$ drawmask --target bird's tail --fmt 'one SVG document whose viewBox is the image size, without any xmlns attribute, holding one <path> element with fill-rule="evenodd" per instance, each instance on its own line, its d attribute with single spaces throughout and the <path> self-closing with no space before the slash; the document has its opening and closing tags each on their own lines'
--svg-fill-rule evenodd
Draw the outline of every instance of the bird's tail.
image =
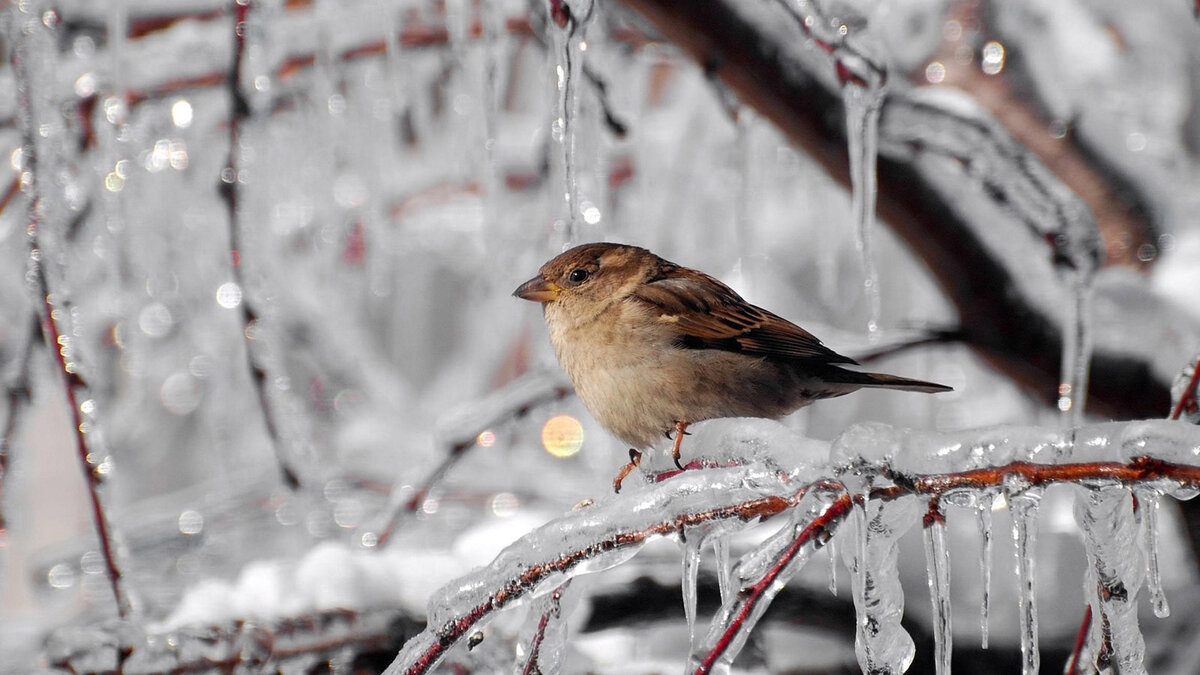
<svg viewBox="0 0 1200 675">
<path fill-rule="evenodd" d="M 830 381 L 856 385 L 866 388 L 883 388 L 926 393 L 934 393 L 952 391 L 952 387 L 930 382 L 881 373 L 868 373 L 836 368 L 836 372 L 829 377 Z"/>
</svg>

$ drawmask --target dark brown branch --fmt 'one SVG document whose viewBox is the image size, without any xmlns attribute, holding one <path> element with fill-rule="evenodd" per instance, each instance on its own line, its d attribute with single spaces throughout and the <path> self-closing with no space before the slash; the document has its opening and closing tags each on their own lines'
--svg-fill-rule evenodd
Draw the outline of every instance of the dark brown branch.
<svg viewBox="0 0 1200 675">
<path fill-rule="evenodd" d="M 220 193 L 227 208 L 232 278 L 243 294 L 240 304 L 247 368 L 259 402 L 266 431 L 285 485 L 294 490 L 300 487 L 299 477 L 285 453 L 268 391 L 266 366 L 256 356 L 250 330 L 259 317 L 251 304 L 242 264 L 241 224 L 239 219 L 240 183 L 238 168 L 241 124 L 250 114 L 250 109 L 242 91 L 240 75 L 245 49 L 246 22 L 251 6 L 251 0 L 236 0 L 233 5 L 234 56 L 230 70 L 224 81 L 230 92 L 231 107 L 229 122 L 229 153 L 227 163 L 220 178 Z"/>
<path fill-rule="evenodd" d="M 878 160 L 879 213 L 924 262 L 960 313 L 963 338 L 1005 375 L 1036 392 L 1047 404 L 1056 401 L 1063 339 L 1059 318 L 1049 315 L 1015 283 L 1028 271 L 1020 269 L 1018 261 L 1003 261 L 991 251 L 948 195 L 909 158 L 881 155 Z M 700 0 L 682 4 L 666 0 L 623 0 L 625 4 L 640 13 L 666 37 L 695 58 L 704 68 L 777 126 L 845 186 L 849 180 L 843 105 L 839 95 L 801 64 L 784 56 L 790 47 L 728 0 Z M 1088 398 L 1091 412 L 1118 418 L 1160 417 L 1170 403 L 1166 384 L 1154 374 L 1148 355 L 1107 349 L 1097 340 Z M 885 102 L 883 116 L 887 116 L 890 102 Z"/>
</svg>

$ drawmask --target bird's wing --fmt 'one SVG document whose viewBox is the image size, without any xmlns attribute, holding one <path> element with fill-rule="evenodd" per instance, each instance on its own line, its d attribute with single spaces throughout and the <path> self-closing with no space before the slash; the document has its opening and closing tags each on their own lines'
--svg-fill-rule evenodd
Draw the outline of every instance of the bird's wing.
<svg viewBox="0 0 1200 675">
<path fill-rule="evenodd" d="M 852 359 L 841 355 L 825 346 L 813 335 L 787 320 L 745 301 L 734 291 L 716 279 L 700 272 L 675 266 L 665 266 L 656 278 L 644 284 L 634 293 L 633 298 L 658 314 L 660 321 L 671 324 L 678 333 L 680 347 L 699 349 L 716 349 L 785 360 L 804 359 L 827 363 L 857 363 Z"/>
</svg>

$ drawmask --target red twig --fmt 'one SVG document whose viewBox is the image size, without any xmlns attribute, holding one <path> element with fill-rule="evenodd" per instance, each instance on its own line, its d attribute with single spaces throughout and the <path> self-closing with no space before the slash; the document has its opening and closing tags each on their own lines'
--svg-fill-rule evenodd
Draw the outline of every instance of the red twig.
<svg viewBox="0 0 1200 675">
<path fill-rule="evenodd" d="M 1181 395 L 1179 400 L 1170 415 L 1170 419 L 1179 419 L 1186 412 L 1190 412 L 1196 410 L 1198 406 L 1197 397 L 1197 389 L 1200 384 L 1200 359 L 1197 359 L 1193 367 L 1193 372 L 1187 386 Z"/>
<path fill-rule="evenodd" d="M 1093 612 L 1089 603 L 1085 609 L 1084 615 L 1078 631 L 1070 659 L 1066 668 L 1066 675 L 1077 675 L 1078 671 L 1079 660 L 1086 642 L 1087 634 L 1089 630 Z"/>
<path fill-rule="evenodd" d="M 750 586 L 742 589 L 736 600 L 739 606 L 732 620 L 727 624 L 723 633 L 695 670 L 698 675 L 709 673 L 720 657 L 728 650 L 734 639 L 758 603 L 765 598 L 767 591 L 773 587 L 777 579 L 807 543 L 815 539 L 820 546 L 821 536 L 826 540 L 852 509 L 853 499 L 847 494 L 843 493 L 819 516 L 806 526 L 774 562 L 768 572 Z"/>
<path fill-rule="evenodd" d="M 40 307 L 41 331 L 53 355 L 70 410 L 77 454 L 88 488 L 92 515 L 119 617 L 126 620 L 133 611 L 123 585 L 122 573 L 117 561 L 115 544 L 99 492 L 102 476 L 99 472 L 81 411 L 78 391 L 87 391 L 87 386 L 78 370 L 77 363 L 67 361 L 66 352 L 71 349 L 71 336 L 59 322 L 67 313 L 66 307 L 59 307 L 61 299 L 53 294 L 46 271 L 40 231 L 40 190 L 47 181 L 39 176 L 33 128 L 37 122 L 32 87 L 46 84 L 30 73 L 30 42 L 39 39 L 49 39 L 36 32 L 25 35 L 12 52 L 12 62 L 19 83 L 18 96 L 25 167 L 32 179 L 27 208 L 27 234 L 30 270 L 36 280 L 36 306 Z"/>
<path fill-rule="evenodd" d="M 536 630 L 530 645 L 530 655 L 521 675 L 535 675 L 541 672 L 539 662 L 540 648 L 550 621 L 559 618 L 561 613 L 561 602 L 563 593 L 570 584 L 570 579 L 553 591 L 548 608 L 541 616 Z"/>
</svg>

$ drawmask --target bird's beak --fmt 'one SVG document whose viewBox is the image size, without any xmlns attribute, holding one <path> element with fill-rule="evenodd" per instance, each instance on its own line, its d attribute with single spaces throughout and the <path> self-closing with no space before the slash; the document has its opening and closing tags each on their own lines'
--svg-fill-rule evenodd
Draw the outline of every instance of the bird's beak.
<svg viewBox="0 0 1200 675">
<path fill-rule="evenodd" d="M 512 294 L 516 297 L 531 301 L 543 303 L 550 302 L 556 299 L 561 291 L 561 287 L 554 283 L 546 280 L 540 276 L 537 276 L 520 285 Z"/>
</svg>

